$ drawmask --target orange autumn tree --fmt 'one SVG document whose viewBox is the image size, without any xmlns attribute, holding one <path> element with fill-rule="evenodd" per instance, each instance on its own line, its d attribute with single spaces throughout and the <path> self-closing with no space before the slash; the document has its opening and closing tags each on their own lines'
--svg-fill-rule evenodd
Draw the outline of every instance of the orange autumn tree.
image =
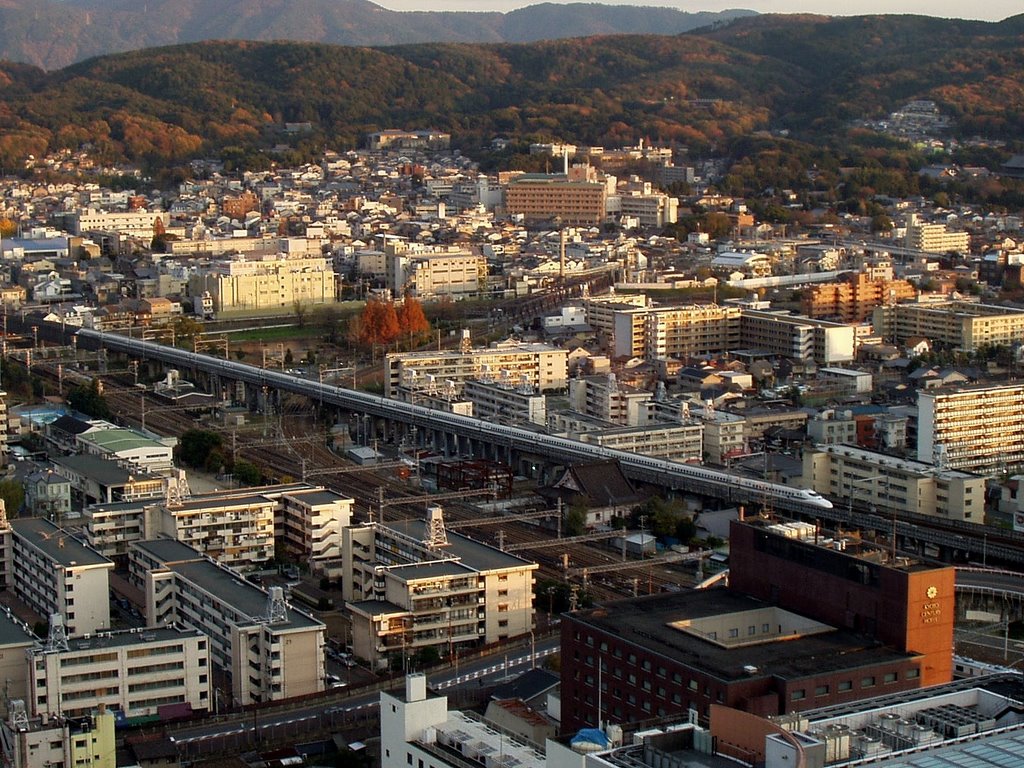
<svg viewBox="0 0 1024 768">
<path fill-rule="evenodd" d="M 397 310 L 397 318 L 401 337 L 408 339 L 410 349 L 417 343 L 423 340 L 431 332 L 431 326 L 423 311 L 421 303 L 412 296 L 411 292 L 407 291 L 404 296 L 401 304 Z"/>
<path fill-rule="evenodd" d="M 385 302 L 379 299 L 371 299 L 366 304 L 357 324 L 358 330 L 357 340 L 359 344 L 368 347 L 390 344 L 400 336 L 401 331 L 396 310 L 393 302 Z"/>
</svg>

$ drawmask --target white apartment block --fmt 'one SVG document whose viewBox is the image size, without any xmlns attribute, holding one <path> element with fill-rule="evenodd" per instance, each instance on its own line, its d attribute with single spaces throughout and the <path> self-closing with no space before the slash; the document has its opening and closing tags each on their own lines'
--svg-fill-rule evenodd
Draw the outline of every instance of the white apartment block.
<svg viewBox="0 0 1024 768">
<path fill-rule="evenodd" d="M 213 300 L 215 312 L 249 311 L 290 308 L 297 304 L 325 304 L 336 300 L 336 276 L 330 259 L 319 256 L 277 254 L 260 257 L 240 257 L 215 261 L 189 276 L 188 289 L 190 296 L 200 296 L 208 292 Z"/>
<path fill-rule="evenodd" d="M 707 407 L 693 409 L 693 415 L 702 421 L 703 426 L 704 456 L 706 462 L 723 465 L 733 458 L 749 452 L 746 420 L 738 415 L 721 411 Z"/>
<path fill-rule="evenodd" d="M 740 308 L 732 306 L 712 305 L 628 309 L 615 312 L 613 317 L 614 353 L 615 357 L 641 357 L 652 360 L 670 357 L 685 358 L 720 352 L 740 347 Z"/>
<path fill-rule="evenodd" d="M 407 520 L 388 524 L 370 523 L 344 530 L 344 559 L 346 574 L 342 589 L 352 623 L 353 652 L 376 666 L 385 666 L 391 657 L 411 657 L 424 648 L 434 648 L 444 657 L 461 650 L 528 633 L 533 627 L 533 575 L 537 565 L 472 539 L 444 531 L 440 507 L 428 509 L 428 520 Z"/>
<path fill-rule="evenodd" d="M 211 560 L 190 547 L 167 538 L 136 543 L 130 553 L 130 580 L 145 593 L 147 624 L 155 626 L 171 623 L 201 632 L 209 637 L 212 663 L 230 675 L 233 704 L 240 705 L 309 695 L 324 690 L 324 658 L 325 626 L 313 617 L 285 603 L 282 592 L 276 588 L 268 592 L 244 580 L 238 573 Z"/>
<path fill-rule="evenodd" d="M 661 228 L 674 223 L 678 220 L 678 200 L 665 194 L 657 193 L 625 193 L 620 195 L 609 196 L 607 203 L 609 213 L 617 212 L 624 217 L 635 217 L 642 227 Z"/>
<path fill-rule="evenodd" d="M 578 412 L 614 424 L 625 426 L 640 426 L 648 423 L 651 419 L 651 403 L 653 399 L 652 393 L 618 383 L 615 374 L 611 373 L 606 375 L 588 376 L 573 378 L 569 383 L 569 401 L 572 408 Z"/>
<path fill-rule="evenodd" d="M 808 420 L 806 425 L 808 438 L 816 444 L 826 444 L 833 445 L 842 444 L 853 445 L 857 443 L 857 423 L 854 419 L 852 412 L 848 410 L 826 409 Z"/>
<path fill-rule="evenodd" d="M 918 399 L 917 460 L 944 468 L 975 472 L 991 476 L 1024 466 L 1024 383 L 995 386 L 974 386 L 941 391 L 919 391 Z"/>
<path fill-rule="evenodd" d="M 169 213 L 145 211 L 119 212 L 110 212 L 85 209 L 71 215 L 69 223 L 71 233 L 76 236 L 91 232 L 112 232 L 149 241 L 154 237 L 156 220 L 160 220 L 165 229 L 170 220 Z"/>
<path fill-rule="evenodd" d="M 804 360 L 812 359 L 820 365 L 830 365 L 853 361 L 855 353 L 855 330 L 853 326 L 773 311 L 742 310 L 740 324 L 740 345 L 777 355 Z"/>
<path fill-rule="evenodd" d="M 487 380 L 467 380 L 463 387 L 463 397 L 473 404 L 473 415 L 477 418 L 499 424 L 515 424 L 527 422 L 544 426 L 547 422 L 546 397 L 539 394 L 528 384 L 521 386 L 515 386 L 510 382 L 498 382 Z"/>
<path fill-rule="evenodd" d="M 969 233 L 950 231 L 945 224 L 938 223 L 932 224 L 922 222 L 916 215 L 912 215 L 909 219 L 906 231 L 905 244 L 907 248 L 933 253 L 945 254 L 950 252 L 969 253 L 970 239 Z"/>
<path fill-rule="evenodd" d="M 448 709 L 446 696 L 428 696 L 426 678 L 422 673 L 407 676 L 404 695 L 392 694 L 382 691 L 380 695 L 380 752 L 383 766 L 411 766 L 415 768 L 465 768 L 470 765 L 485 768 L 546 768 L 545 754 L 539 745 L 530 745 L 515 736 L 497 730 L 472 714 Z"/>
<path fill-rule="evenodd" d="M 487 269 L 486 259 L 482 255 L 469 253 L 432 253 L 418 254 L 405 252 L 390 255 L 387 260 L 387 284 L 395 296 L 402 295 L 408 290 L 417 298 L 426 299 L 444 296 L 461 296 L 481 293 L 486 289 Z"/>
<path fill-rule="evenodd" d="M 304 562 L 308 562 L 313 572 L 332 577 L 341 575 L 342 531 L 350 525 L 354 502 L 352 498 L 326 489 L 314 488 L 306 490 L 282 494 L 275 518 L 275 531 L 284 547 L 285 551 Z"/>
<path fill-rule="evenodd" d="M 55 614 L 63 615 L 69 635 L 92 633 L 110 626 L 108 590 L 112 562 L 73 537 L 72 533 L 42 518 L 23 518 L 11 521 L 0 528 L 0 537 L 6 540 L 3 549 L 7 557 L 4 563 L 8 586 L 13 588 L 15 595 L 39 615 L 48 618 Z"/>
<path fill-rule="evenodd" d="M 32 692 L 30 708 L 32 716 L 47 715 L 82 716 L 97 710 L 119 712 L 127 718 L 157 715 L 161 706 L 187 704 L 195 711 L 213 710 L 209 639 L 197 630 L 161 627 L 81 635 L 68 640 L 66 649 L 39 646 L 28 651 L 29 688 Z"/>
<path fill-rule="evenodd" d="M 943 470 L 926 463 L 900 459 L 885 454 L 845 445 L 819 445 L 816 450 L 805 450 L 803 456 L 803 485 L 818 492 L 860 507 L 873 507 L 881 513 L 894 514 L 904 512 L 941 517 L 947 519 L 980 523 L 984 522 L 985 480 L 983 476 L 955 470 Z"/>
<path fill-rule="evenodd" d="M 147 538 L 144 534 L 144 519 L 147 502 L 139 501 L 99 504 L 86 506 L 82 513 L 85 523 L 83 530 L 87 544 L 105 557 L 112 559 L 126 557 L 132 543 Z"/>
<path fill-rule="evenodd" d="M 655 422 L 642 426 L 623 427 L 585 432 L 574 436 L 580 441 L 614 449 L 632 452 L 648 456 L 683 462 L 694 460 L 700 461 L 703 457 L 704 430 L 702 425 L 697 423 L 683 424 L 659 423 Z"/>
<path fill-rule="evenodd" d="M 995 346 L 1017 344 L 1024 336 L 1024 311 L 1012 308 L 959 301 L 936 303 L 901 303 L 876 307 L 872 314 L 872 323 L 877 334 L 894 343 L 901 344 L 914 337 L 923 337 L 935 344 L 966 352 L 973 352 L 983 345 Z"/>
<path fill-rule="evenodd" d="M 456 392 L 460 394 L 465 381 L 488 376 L 503 377 L 506 371 L 511 380 L 519 382 L 527 381 L 538 392 L 564 391 L 568 383 L 567 350 L 540 343 L 526 343 L 507 341 L 484 348 L 475 348 L 468 351 L 392 353 L 386 356 L 385 397 L 396 397 L 400 387 L 413 392 L 442 388 L 448 382 L 454 382 Z"/>
<path fill-rule="evenodd" d="M 290 515 L 300 515 L 298 509 L 289 513 L 289 530 L 285 531 L 284 499 L 287 494 L 315 494 L 324 490 L 302 482 L 274 486 L 218 491 L 168 501 L 166 492 L 161 499 L 137 499 L 116 503 L 92 504 L 83 510 L 87 543 L 106 557 L 126 557 L 132 543 L 162 536 L 177 538 L 226 564 L 243 566 L 273 557 L 274 542 L 281 537 L 297 556 L 309 557 L 313 550 L 308 548 L 303 556 L 297 547 L 308 536 L 299 532 L 304 524 Z M 317 512 L 308 532 L 309 541 L 316 539 L 318 551 L 333 545 L 328 542 L 333 535 L 340 543 L 340 533 L 329 534 L 331 515 Z M 341 508 L 346 506 L 346 497 L 337 496 Z M 346 519 L 343 510 L 340 519 Z"/>
</svg>

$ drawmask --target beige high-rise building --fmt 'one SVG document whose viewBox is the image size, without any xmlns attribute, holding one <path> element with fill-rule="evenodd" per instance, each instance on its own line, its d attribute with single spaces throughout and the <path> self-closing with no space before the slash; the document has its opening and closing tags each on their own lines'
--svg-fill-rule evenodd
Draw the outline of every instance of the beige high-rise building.
<svg viewBox="0 0 1024 768">
<path fill-rule="evenodd" d="M 958 469 L 992 476 L 1008 470 L 1024 467 L 1024 383 L 996 386 L 972 386 L 945 391 L 922 391 L 918 394 L 917 460 L 949 469 Z"/>
<path fill-rule="evenodd" d="M 62 714 L 73 717 L 104 709 L 122 712 L 127 718 L 156 715 L 163 706 L 188 704 L 193 711 L 213 711 L 213 686 L 208 637 L 198 631 L 168 627 L 154 627 L 137 630 L 101 633 L 71 638 L 66 649 L 38 646 L 27 653 L 31 697 L 30 710 L 32 715 Z"/>
<path fill-rule="evenodd" d="M 68 635 L 91 633 L 110 627 L 109 575 L 114 563 L 74 538 L 71 532 L 41 518 L 22 518 L 8 522 L 5 518 L 0 529 L 0 536 L 5 540 L 3 549 L 8 558 L 4 564 L 8 586 L 13 588 L 15 595 L 39 615 L 48 619 L 55 614 L 62 615 Z"/>
</svg>

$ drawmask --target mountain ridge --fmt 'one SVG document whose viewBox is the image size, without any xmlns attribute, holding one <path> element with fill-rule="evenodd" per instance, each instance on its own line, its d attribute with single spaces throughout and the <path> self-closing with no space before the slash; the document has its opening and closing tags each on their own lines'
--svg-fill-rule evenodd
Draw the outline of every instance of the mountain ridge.
<svg viewBox="0 0 1024 768">
<path fill-rule="evenodd" d="M 542 3 L 507 12 L 419 11 L 392 11 L 367 0 L 167 0 L 159 5 L 119 0 L 10 0 L 0 8 L 0 58 L 54 70 L 100 55 L 208 40 L 238 40 L 311 42 L 372 47 L 435 42 L 467 42 L 471 43 L 532 42 L 544 39 L 622 34 L 677 34 L 753 14 L 753 11 L 685 12 L 674 8 L 576 3 L 570 4 Z M 569 34 L 552 34 L 550 30 L 570 30 Z"/>
</svg>

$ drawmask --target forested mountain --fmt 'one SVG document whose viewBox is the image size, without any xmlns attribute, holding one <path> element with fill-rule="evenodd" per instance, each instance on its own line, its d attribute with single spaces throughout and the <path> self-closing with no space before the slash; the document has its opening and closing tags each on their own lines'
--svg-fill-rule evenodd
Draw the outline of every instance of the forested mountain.
<svg viewBox="0 0 1024 768">
<path fill-rule="evenodd" d="M 8 0 L 0 5 L 0 59 L 30 63 L 45 69 L 56 69 L 94 56 L 154 47 L 209 40 L 283 40 L 361 46 L 379 46 L 431 42 L 529 42 L 547 39 L 614 34 L 675 34 L 754 13 L 742 11 L 688 13 L 671 8 L 605 5 L 600 3 L 540 4 L 508 12 L 397 12 L 364 0 L 141 0 Z"/>
<path fill-rule="evenodd" d="M 1021 17 L 996 24 L 907 17 L 831 18 L 794 16 L 764 16 L 676 36 L 625 35 L 512 44 L 479 45 L 443 43 L 373 49 L 297 43 L 225 42 L 191 44 L 97 58 L 49 73 L 21 64 L 0 64 L 0 163 L 15 168 L 26 155 L 89 144 L 97 156 L 165 166 L 205 152 L 245 155 L 286 140 L 281 131 L 284 122 L 309 122 L 309 131 L 290 141 L 310 147 L 355 147 L 366 132 L 391 127 L 451 130 L 456 146 L 473 150 L 498 136 L 526 139 L 554 138 L 614 146 L 644 138 L 675 143 L 698 155 L 765 129 L 787 129 L 792 136 L 823 145 L 846 136 L 854 119 L 880 117 L 909 99 L 932 99 L 956 119 L 956 132 L 1019 142 L 1024 133 L 1024 28 Z"/>
</svg>

